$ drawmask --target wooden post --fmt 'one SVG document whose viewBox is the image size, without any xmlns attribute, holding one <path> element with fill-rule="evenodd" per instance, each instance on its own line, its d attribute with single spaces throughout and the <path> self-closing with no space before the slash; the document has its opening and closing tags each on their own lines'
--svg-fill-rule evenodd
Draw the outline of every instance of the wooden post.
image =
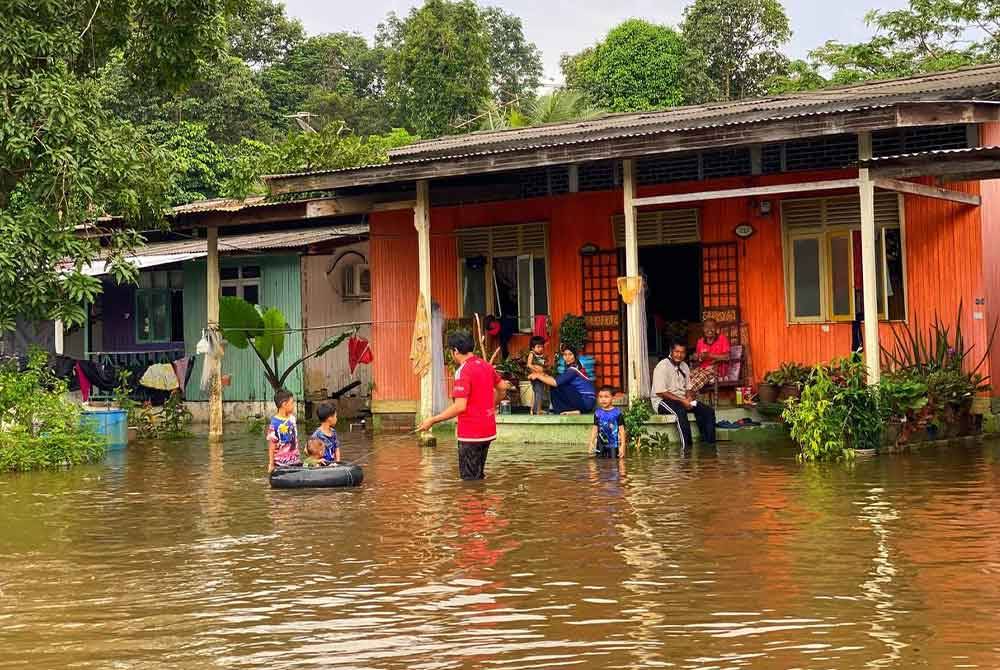
<svg viewBox="0 0 1000 670">
<path fill-rule="evenodd" d="M 637 234 L 637 209 L 634 203 L 636 197 L 634 160 L 627 159 L 623 161 L 623 177 L 624 197 L 626 277 L 639 277 L 639 256 Z M 631 399 L 639 398 L 643 391 L 640 387 L 641 379 L 640 366 L 648 353 L 639 350 L 640 339 L 641 317 L 638 310 L 639 304 L 636 299 L 626 307 L 628 368 L 628 394 Z"/>
<path fill-rule="evenodd" d="M 880 353 L 877 284 L 876 231 L 874 204 L 874 194 L 875 186 L 868 168 L 860 168 L 859 173 L 859 188 L 861 221 L 864 322 L 864 347 L 869 383 L 876 384 L 880 379 Z M 859 156 L 862 161 L 872 158 L 872 142 L 871 133 L 859 133 Z"/>
<path fill-rule="evenodd" d="M 418 290 L 427 311 L 427 323 L 431 324 L 431 279 L 430 256 L 430 213 L 429 182 L 425 180 L 417 181 L 417 198 L 414 210 L 414 223 L 418 236 Z M 420 396 L 417 416 L 418 422 L 433 415 L 433 370 L 429 370 L 420 378 Z"/>
<path fill-rule="evenodd" d="M 63 355 L 64 351 L 64 325 L 61 319 L 54 320 L 54 353 L 57 355 Z"/>
<path fill-rule="evenodd" d="M 209 227 L 207 231 L 206 298 L 208 328 L 217 330 L 219 326 L 219 306 L 221 289 L 220 280 L 220 271 L 218 249 L 218 227 Z M 223 433 L 223 415 L 221 373 L 221 368 L 211 378 L 209 393 L 209 440 L 220 440 Z"/>
</svg>

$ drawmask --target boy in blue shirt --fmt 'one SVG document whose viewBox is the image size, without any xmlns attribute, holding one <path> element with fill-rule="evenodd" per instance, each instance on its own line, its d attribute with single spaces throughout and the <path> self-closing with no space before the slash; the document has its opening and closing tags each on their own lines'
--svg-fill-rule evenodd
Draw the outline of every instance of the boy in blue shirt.
<svg viewBox="0 0 1000 670">
<path fill-rule="evenodd" d="M 324 402 L 317 408 L 317 417 L 321 423 L 310 439 L 310 443 L 314 440 L 322 443 L 324 447 L 323 460 L 329 463 L 339 463 L 341 459 L 339 441 L 335 426 L 338 418 L 336 405 L 331 402 Z"/>
<path fill-rule="evenodd" d="M 597 406 L 594 413 L 594 425 L 591 432 L 590 445 L 590 451 L 599 457 L 624 459 L 627 444 L 623 410 L 613 406 L 613 397 L 614 389 L 609 386 L 604 386 L 599 391 L 597 397 Z"/>
</svg>

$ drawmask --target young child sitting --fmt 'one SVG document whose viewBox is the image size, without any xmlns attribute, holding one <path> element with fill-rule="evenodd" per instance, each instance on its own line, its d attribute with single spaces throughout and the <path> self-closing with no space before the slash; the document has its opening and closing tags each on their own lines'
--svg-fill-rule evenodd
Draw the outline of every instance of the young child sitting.
<svg viewBox="0 0 1000 670">
<path fill-rule="evenodd" d="M 307 456 L 304 460 L 304 466 L 308 468 L 326 467 L 333 463 L 325 458 L 325 446 L 322 441 L 314 437 L 309 439 L 306 445 L 306 450 Z"/>
<path fill-rule="evenodd" d="M 533 336 L 529 344 L 530 348 L 527 355 L 526 366 L 530 373 L 547 374 L 547 362 L 544 349 L 546 340 L 540 336 Z M 544 413 L 544 401 L 547 388 L 545 384 L 538 380 L 531 380 L 533 398 L 531 410 L 531 414 L 539 415 Z"/>
<path fill-rule="evenodd" d="M 594 425 L 591 432 L 590 445 L 590 451 L 599 457 L 624 459 L 627 444 L 623 413 L 621 409 L 613 406 L 613 399 L 614 389 L 609 386 L 604 386 L 598 391 L 597 400 L 597 406 L 594 413 Z"/>
<path fill-rule="evenodd" d="M 294 395 L 286 390 L 281 390 L 275 393 L 274 400 L 277 410 L 266 429 L 266 439 L 268 443 L 268 473 L 273 472 L 276 468 L 287 467 L 296 467 L 302 465 L 301 461 L 297 436 L 296 419 L 294 415 L 296 407 Z"/>
<path fill-rule="evenodd" d="M 312 435 L 309 442 L 318 441 L 323 445 L 322 458 L 329 463 L 339 463 L 341 459 L 339 441 L 336 428 L 338 418 L 336 405 L 331 402 L 324 402 L 317 409 L 317 417 L 321 423 Z"/>
</svg>

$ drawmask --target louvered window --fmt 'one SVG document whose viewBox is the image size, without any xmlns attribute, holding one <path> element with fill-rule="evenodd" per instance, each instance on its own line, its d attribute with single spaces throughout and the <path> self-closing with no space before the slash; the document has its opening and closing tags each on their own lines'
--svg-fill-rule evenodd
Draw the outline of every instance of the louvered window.
<svg viewBox="0 0 1000 670">
<path fill-rule="evenodd" d="M 673 210 L 643 211 L 638 213 L 637 224 L 638 243 L 639 247 L 698 243 L 700 239 L 698 209 L 675 209 Z M 616 246 L 623 247 L 625 243 L 625 215 L 616 215 L 613 220 Z"/>
<path fill-rule="evenodd" d="M 782 204 L 782 221 L 784 236 L 786 290 L 789 319 L 794 322 L 848 321 L 861 317 L 863 303 L 861 265 L 860 201 L 857 196 L 786 200 Z M 877 276 L 877 292 L 880 318 L 894 320 L 906 319 L 904 248 L 899 195 L 886 193 L 876 195 L 875 201 Z"/>
<path fill-rule="evenodd" d="M 461 229 L 457 231 L 460 286 L 464 316 L 492 314 L 498 317 L 516 320 L 518 330 L 528 332 L 532 329 L 534 315 L 548 315 L 547 224 L 524 224 L 520 225 Z"/>
</svg>

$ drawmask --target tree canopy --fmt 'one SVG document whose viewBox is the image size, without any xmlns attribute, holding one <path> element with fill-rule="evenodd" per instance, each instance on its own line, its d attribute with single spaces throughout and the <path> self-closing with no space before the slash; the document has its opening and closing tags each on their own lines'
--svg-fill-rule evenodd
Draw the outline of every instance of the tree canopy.
<svg viewBox="0 0 1000 670">
<path fill-rule="evenodd" d="M 600 43 L 571 56 L 564 56 L 561 62 L 563 73 L 568 87 L 581 92 L 593 106 L 617 112 L 645 110 L 678 105 L 698 99 L 704 95 L 707 82 L 698 78 L 700 70 L 697 55 L 691 52 L 678 31 L 668 26 L 654 24 L 638 19 L 630 19 L 612 29 Z"/>
<path fill-rule="evenodd" d="M 688 47 L 699 53 L 706 63 L 708 75 L 721 99 L 728 100 L 764 94 L 768 80 L 785 71 L 789 59 L 781 53 L 781 48 L 791 37 L 790 23 L 779 0 L 696 0 L 684 10 L 683 35 Z"/>
</svg>

